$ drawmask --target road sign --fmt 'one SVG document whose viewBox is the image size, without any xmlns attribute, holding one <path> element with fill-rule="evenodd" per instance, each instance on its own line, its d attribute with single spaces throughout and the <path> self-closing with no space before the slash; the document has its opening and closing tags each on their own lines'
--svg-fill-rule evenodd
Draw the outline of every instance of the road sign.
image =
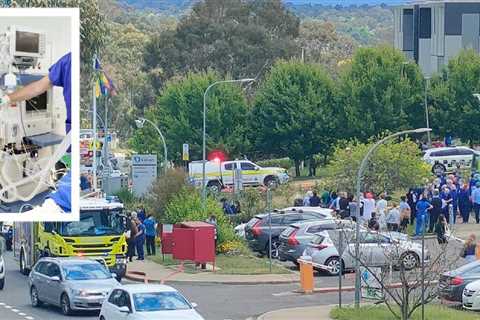
<svg viewBox="0 0 480 320">
<path fill-rule="evenodd" d="M 142 155 L 138 154 L 132 156 L 132 171 L 133 193 L 137 196 L 142 196 L 146 194 L 150 188 L 152 183 L 156 180 L 157 176 L 157 155 L 147 154 Z"/>
<path fill-rule="evenodd" d="M 361 287 L 362 297 L 366 299 L 377 300 L 384 300 L 384 294 L 380 283 L 377 278 L 381 279 L 382 273 L 381 268 L 373 267 L 369 267 L 369 271 L 366 267 L 360 267 L 361 283 Z"/>
<path fill-rule="evenodd" d="M 189 145 L 187 144 L 183 144 L 182 153 L 182 157 L 183 161 L 189 161 Z"/>
</svg>

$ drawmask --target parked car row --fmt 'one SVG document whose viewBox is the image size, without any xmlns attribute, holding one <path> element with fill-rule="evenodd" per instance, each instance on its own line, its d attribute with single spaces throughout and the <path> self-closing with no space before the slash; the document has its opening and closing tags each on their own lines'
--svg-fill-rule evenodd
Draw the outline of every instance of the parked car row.
<svg viewBox="0 0 480 320">
<path fill-rule="evenodd" d="M 132 320 L 141 319 L 152 319 L 167 318 L 199 320 L 203 319 L 195 310 L 196 305 L 190 302 L 174 288 L 163 285 L 149 285 L 139 284 L 121 285 L 116 279 L 116 275 L 109 272 L 107 267 L 98 261 L 78 258 L 53 258 L 47 257 L 39 260 L 35 265 L 29 275 L 29 286 L 31 302 L 33 307 L 39 307 L 46 303 L 52 305 L 60 307 L 64 315 L 69 316 L 76 311 L 100 311 L 99 320 L 113 320 L 127 317 Z"/>
</svg>

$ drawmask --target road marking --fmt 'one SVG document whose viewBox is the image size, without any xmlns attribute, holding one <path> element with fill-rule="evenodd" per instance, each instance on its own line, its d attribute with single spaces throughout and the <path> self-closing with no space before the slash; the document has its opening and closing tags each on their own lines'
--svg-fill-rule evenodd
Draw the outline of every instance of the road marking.
<svg viewBox="0 0 480 320">
<path fill-rule="evenodd" d="M 20 312 L 19 315 L 22 316 L 26 316 L 26 314 L 22 312 Z"/>
<path fill-rule="evenodd" d="M 14 313 L 19 314 L 17 315 L 23 317 L 27 320 L 34 320 L 34 317 L 30 316 L 29 316 L 25 313 L 19 311 L 21 310 L 14 308 L 14 307 L 2 302 L 0 302 L 0 307 L 2 307 L 13 312 Z"/>
<path fill-rule="evenodd" d="M 12 309 L 12 307 L 8 305 L 5 305 L 4 308 L 8 309 Z"/>
<path fill-rule="evenodd" d="M 297 295 L 297 293 L 290 291 L 286 291 L 288 292 L 273 293 L 272 295 L 277 297 L 288 296 Z"/>
<path fill-rule="evenodd" d="M 30 320 L 34 320 L 34 318 L 30 316 L 26 316 L 25 319 Z"/>
<path fill-rule="evenodd" d="M 11 311 L 15 313 L 19 313 L 19 310 L 17 309 L 11 309 Z"/>
</svg>

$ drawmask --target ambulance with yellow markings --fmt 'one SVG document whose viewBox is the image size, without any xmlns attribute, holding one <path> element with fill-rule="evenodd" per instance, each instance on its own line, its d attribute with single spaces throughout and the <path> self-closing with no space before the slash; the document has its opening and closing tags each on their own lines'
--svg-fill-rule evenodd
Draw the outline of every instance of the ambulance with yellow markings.
<svg viewBox="0 0 480 320">
<path fill-rule="evenodd" d="M 288 183 L 289 177 L 286 169 L 277 167 L 262 167 L 248 160 L 222 161 L 214 160 L 205 162 L 206 184 L 207 188 L 214 192 L 218 192 L 223 188 L 232 186 L 236 183 L 235 179 L 240 179 L 241 183 L 243 187 L 252 186 L 265 186 L 270 188 L 274 188 L 280 184 Z M 189 163 L 189 176 L 191 183 L 197 186 L 202 186 L 203 174 L 203 161 L 194 161 Z"/>
</svg>

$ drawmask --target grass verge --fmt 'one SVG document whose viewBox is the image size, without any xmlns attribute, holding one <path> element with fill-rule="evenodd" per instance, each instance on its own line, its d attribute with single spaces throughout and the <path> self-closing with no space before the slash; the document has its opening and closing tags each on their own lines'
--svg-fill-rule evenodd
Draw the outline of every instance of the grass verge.
<svg viewBox="0 0 480 320">
<path fill-rule="evenodd" d="M 351 308 L 335 308 L 331 311 L 330 316 L 332 319 L 339 320 L 386 320 L 395 319 L 391 312 L 387 308 L 386 306 L 364 306 L 359 309 Z M 439 319 L 444 320 L 476 320 L 480 319 L 479 315 L 469 312 L 464 311 L 433 304 L 425 305 L 425 320 L 435 320 Z M 410 320 L 421 320 L 421 308 L 418 308 L 412 316 Z"/>
</svg>

